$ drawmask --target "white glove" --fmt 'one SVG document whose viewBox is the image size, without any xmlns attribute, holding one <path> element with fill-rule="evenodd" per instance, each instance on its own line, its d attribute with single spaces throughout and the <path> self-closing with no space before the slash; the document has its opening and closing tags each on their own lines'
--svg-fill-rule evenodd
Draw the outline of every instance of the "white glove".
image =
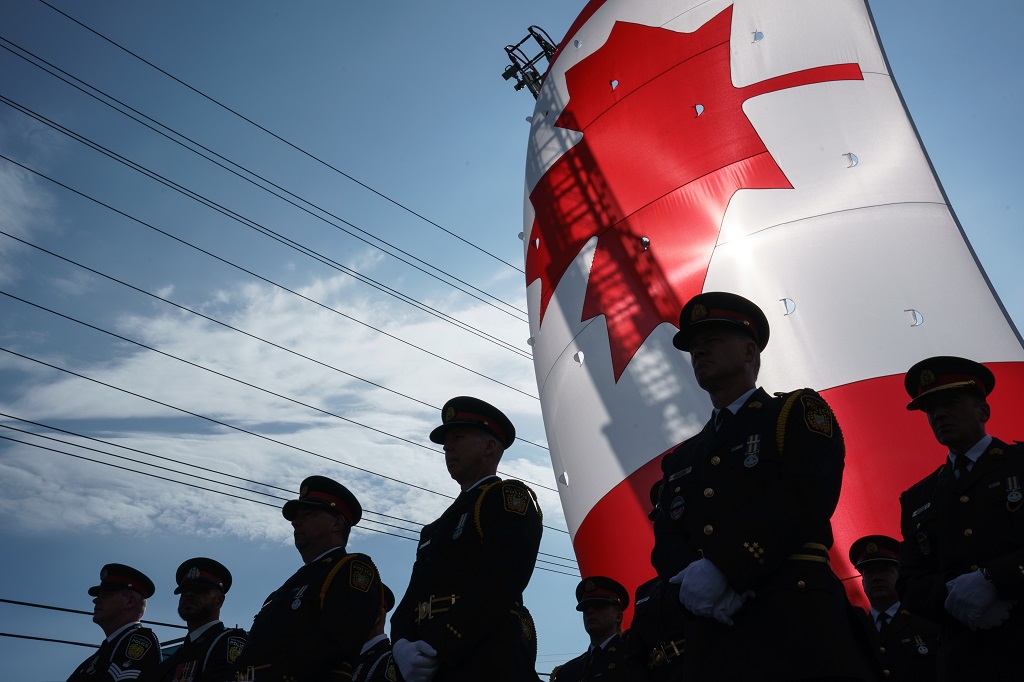
<svg viewBox="0 0 1024 682">
<path fill-rule="evenodd" d="M 405 639 L 401 639 L 392 644 L 392 654 L 405 682 L 430 682 L 436 674 L 440 664 L 436 657 L 437 651 L 423 640 L 411 642 Z"/>
<path fill-rule="evenodd" d="M 735 592 L 729 587 L 726 576 L 709 559 L 701 558 L 687 566 L 684 570 L 670 579 L 669 583 L 679 585 L 679 601 L 687 610 L 698 616 L 713 617 L 715 606 L 729 593 L 735 596 Z"/>
<path fill-rule="evenodd" d="M 997 600 L 997 589 L 990 581 L 986 579 L 981 571 L 972 571 L 947 582 L 948 595 L 944 604 L 946 610 L 955 618 L 966 625 L 973 631 L 977 629 L 982 616 Z"/>
<path fill-rule="evenodd" d="M 981 615 L 976 628 L 983 630 L 991 629 L 1000 625 L 1009 618 L 1010 611 L 1016 604 L 1018 600 L 997 600 Z"/>
<path fill-rule="evenodd" d="M 732 618 L 755 593 L 749 590 L 741 595 L 737 593 L 730 587 L 722 597 L 715 605 L 712 610 L 712 617 L 716 620 L 725 625 L 732 626 L 734 623 Z"/>
</svg>

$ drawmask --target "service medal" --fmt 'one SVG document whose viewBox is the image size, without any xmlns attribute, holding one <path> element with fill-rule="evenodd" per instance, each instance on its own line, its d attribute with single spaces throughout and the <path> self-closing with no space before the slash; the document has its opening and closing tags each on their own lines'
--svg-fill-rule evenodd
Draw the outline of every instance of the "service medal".
<svg viewBox="0 0 1024 682">
<path fill-rule="evenodd" d="M 685 502 L 683 496 L 676 496 L 671 502 L 669 509 L 669 513 L 670 517 L 673 521 L 678 520 L 682 517 L 685 509 Z"/>
<path fill-rule="evenodd" d="M 744 466 L 747 468 L 752 468 L 758 464 L 759 460 L 760 439 L 760 435 L 753 435 L 747 438 L 746 449 L 747 455 L 744 460 Z"/>
</svg>

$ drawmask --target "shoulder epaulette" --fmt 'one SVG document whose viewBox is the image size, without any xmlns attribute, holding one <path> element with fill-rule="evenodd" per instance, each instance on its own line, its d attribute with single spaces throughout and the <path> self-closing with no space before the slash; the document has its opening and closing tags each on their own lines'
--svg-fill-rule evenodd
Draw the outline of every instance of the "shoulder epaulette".
<svg viewBox="0 0 1024 682">
<path fill-rule="evenodd" d="M 481 519 L 481 512 L 484 500 L 488 493 L 496 489 L 500 489 L 504 511 L 525 515 L 529 509 L 531 498 L 541 520 L 544 520 L 535 492 L 523 482 L 511 479 L 507 480 L 500 479 L 491 483 L 481 486 L 481 491 L 476 501 L 474 509 L 474 522 L 478 535 L 482 539 L 484 534 Z"/>
</svg>

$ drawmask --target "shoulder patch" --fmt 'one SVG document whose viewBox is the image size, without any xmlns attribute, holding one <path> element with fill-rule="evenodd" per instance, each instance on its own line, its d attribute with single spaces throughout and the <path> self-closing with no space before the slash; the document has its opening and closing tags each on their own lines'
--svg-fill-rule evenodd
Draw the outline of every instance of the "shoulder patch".
<svg viewBox="0 0 1024 682">
<path fill-rule="evenodd" d="M 245 646 L 246 638 L 237 636 L 233 636 L 228 639 L 227 646 L 227 651 L 226 658 L 229 663 L 234 663 L 241 654 Z"/>
<path fill-rule="evenodd" d="M 526 514 L 529 508 L 529 493 L 519 486 L 513 485 L 507 485 L 503 487 L 504 510 L 522 515 Z"/>
<path fill-rule="evenodd" d="M 363 592 L 367 592 L 369 590 L 374 578 L 375 572 L 373 567 L 361 561 L 356 560 L 352 562 L 350 569 L 350 576 L 349 580 L 350 586 Z"/>
<path fill-rule="evenodd" d="M 148 650 L 152 647 L 153 643 L 150 639 L 143 635 L 137 634 L 131 636 L 127 646 L 125 654 L 129 659 L 138 661 L 143 658 Z"/>
<path fill-rule="evenodd" d="M 800 400 L 803 407 L 805 424 L 809 431 L 820 434 L 830 439 L 833 434 L 833 417 L 832 412 L 828 405 L 820 398 L 814 395 L 801 395 Z"/>
</svg>

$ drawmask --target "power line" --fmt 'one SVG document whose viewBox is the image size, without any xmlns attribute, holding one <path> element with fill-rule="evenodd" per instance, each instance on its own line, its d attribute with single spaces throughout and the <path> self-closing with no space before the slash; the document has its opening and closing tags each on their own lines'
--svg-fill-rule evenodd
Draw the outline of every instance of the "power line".
<svg viewBox="0 0 1024 682">
<path fill-rule="evenodd" d="M 296 356 L 398 396 L 437 410 L 441 408 L 328 364 L 289 348 L 285 347 L 192 309 L 90 267 L 0 229 L 0 234 L 39 251 L 120 285 L 213 323 Z M 545 446 L 521 437 L 517 437 L 520 441 L 548 451 Z M 542 484 L 526 481 L 532 485 L 550 490 L 552 489 Z"/>
<path fill-rule="evenodd" d="M 0 153 L 0 158 L 96 204 L 116 213 L 231 267 L 324 309 L 435 358 L 534 399 L 539 398 L 523 390 L 477 371 L 380 329 L 267 278 L 157 227 L 120 210 L 4 155 Z"/>
<path fill-rule="evenodd" d="M 93 611 L 88 611 L 33 603 L 0 598 L 0 603 L 50 610 L 93 616 Z M 143 619 L 139 621 L 148 624 L 180 629 L 187 629 L 186 625 L 167 623 Z M 92 645 L 83 645 L 86 646 L 94 646 Z"/>
<path fill-rule="evenodd" d="M 54 643 L 58 643 L 98 649 L 98 645 L 58 639 L 33 636 L 9 633 L 4 632 L 0 632 L 0 637 L 5 637 Z"/>
<path fill-rule="evenodd" d="M 512 344 L 479 329 L 339 262 L 278 232 L 232 210 L 199 193 L 169 179 L 144 166 L 125 157 L 70 129 L 0 94 L 0 101 L 12 108 L 153 180 L 283 245 L 353 278 L 422 311 L 530 360 L 533 356 Z"/>
<path fill-rule="evenodd" d="M 44 0 L 38 1 L 107 42 L 142 62 L 207 100 L 252 125 L 267 134 L 315 161 L 409 213 L 509 267 L 521 273 L 525 271 L 418 213 L 293 143 L 259 124 L 242 114 L 196 88 L 123 46 L 115 41 L 55 7 Z"/>
<path fill-rule="evenodd" d="M 383 252 L 413 268 L 521 321 L 527 321 L 508 311 L 501 308 L 419 266 L 323 217 L 317 213 L 260 184 L 264 183 L 311 207 L 317 211 L 387 246 L 391 249 L 420 263 L 427 267 L 496 301 L 521 314 L 526 312 L 409 253 L 319 206 L 303 198 L 182 134 L 101 90 L 63 70 L 14 42 L 0 36 L 0 47 L 30 64 L 69 85 L 99 102 L 241 179 L 265 191 L 337 229 Z M 181 138 L 177 139 L 157 129 L 89 91 L 83 88 L 92 90 L 118 105 Z M 238 172 L 200 152 L 196 148 L 203 150 L 242 171 Z M 81 84 L 84 88 L 41 66 L 33 59 Z M 20 54 L 6 45 L 12 46 L 26 55 Z M 195 147 L 191 147 L 180 140 L 184 140 Z M 256 177 L 260 182 L 251 179 Z"/>
</svg>

